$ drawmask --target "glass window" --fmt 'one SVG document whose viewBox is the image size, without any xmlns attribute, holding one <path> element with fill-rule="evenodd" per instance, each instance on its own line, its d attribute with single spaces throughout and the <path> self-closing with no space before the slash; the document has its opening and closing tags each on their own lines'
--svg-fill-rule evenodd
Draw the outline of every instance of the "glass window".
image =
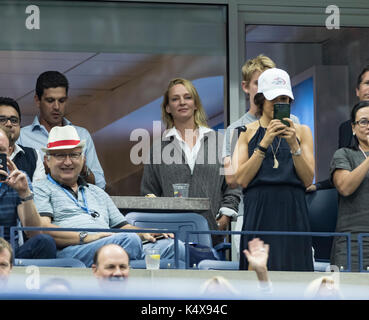
<svg viewBox="0 0 369 320">
<path fill-rule="evenodd" d="M 179 76 L 193 81 L 201 96 L 211 127 L 220 128 L 224 122 L 224 108 L 227 73 L 227 44 L 226 5 L 201 5 L 78 1 L 33 1 L 31 6 L 28 0 L 0 3 L 0 26 L 3 31 L 0 41 L 0 89 L 2 94 L 17 99 L 22 111 L 22 127 L 30 124 L 38 111 L 34 101 L 35 82 L 39 74 L 48 70 L 57 70 L 65 74 L 70 83 L 69 98 L 65 117 L 74 124 L 87 128 L 93 138 L 100 162 L 104 170 L 108 192 L 112 195 L 138 195 L 142 166 L 132 164 L 130 160 L 130 149 L 135 142 L 129 142 L 131 130 L 142 128 L 152 133 L 153 121 L 161 118 L 160 108 L 161 97 L 170 79 Z"/>
</svg>

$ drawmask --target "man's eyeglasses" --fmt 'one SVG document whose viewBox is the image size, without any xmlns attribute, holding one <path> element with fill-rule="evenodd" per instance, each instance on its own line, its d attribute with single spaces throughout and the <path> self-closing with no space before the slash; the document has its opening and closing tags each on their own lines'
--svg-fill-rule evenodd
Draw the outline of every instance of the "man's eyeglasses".
<svg viewBox="0 0 369 320">
<path fill-rule="evenodd" d="M 20 121 L 18 117 L 14 116 L 8 117 L 4 116 L 0 116 L 0 123 L 1 125 L 5 125 L 8 121 L 10 121 L 12 125 L 17 126 L 20 124 Z"/>
<path fill-rule="evenodd" d="M 53 157 L 58 161 L 65 161 L 67 158 L 68 157 L 73 160 L 78 160 L 81 156 L 82 153 L 80 152 L 74 152 L 76 153 L 64 154 L 50 154 L 48 155 Z"/>
<path fill-rule="evenodd" d="M 368 126 L 369 122 L 369 120 L 365 118 L 364 118 L 362 119 L 361 119 L 357 121 L 354 122 L 354 124 L 358 124 L 360 127 L 364 127 L 363 128 Z"/>
</svg>

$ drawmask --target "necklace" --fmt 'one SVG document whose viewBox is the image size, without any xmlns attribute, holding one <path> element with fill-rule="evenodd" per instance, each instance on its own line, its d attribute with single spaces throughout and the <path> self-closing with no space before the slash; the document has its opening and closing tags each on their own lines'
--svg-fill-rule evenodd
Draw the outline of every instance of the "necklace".
<svg viewBox="0 0 369 320">
<path fill-rule="evenodd" d="M 276 149 L 274 153 L 273 143 L 273 141 L 271 145 L 270 145 L 272 153 L 273 153 L 274 163 L 273 168 L 276 169 L 279 167 L 279 163 L 276 157 L 276 155 L 279 149 L 281 141 L 281 138 L 279 138 L 279 141 Z M 258 120 L 259 124 L 260 127 L 264 129 L 264 135 L 266 131 L 266 128 L 263 128 L 261 125 L 260 120 Z"/>
<path fill-rule="evenodd" d="M 272 142 L 271 146 L 270 144 L 273 155 L 274 159 L 274 163 L 273 168 L 276 169 L 279 167 L 279 163 L 276 157 L 276 155 L 280 146 L 281 140 L 281 138 L 279 138 L 279 141 L 276 149 L 274 153 L 273 144 Z"/>
<path fill-rule="evenodd" d="M 362 149 L 360 145 L 359 144 L 359 148 L 360 150 L 363 154 L 366 159 L 368 157 Z"/>
</svg>

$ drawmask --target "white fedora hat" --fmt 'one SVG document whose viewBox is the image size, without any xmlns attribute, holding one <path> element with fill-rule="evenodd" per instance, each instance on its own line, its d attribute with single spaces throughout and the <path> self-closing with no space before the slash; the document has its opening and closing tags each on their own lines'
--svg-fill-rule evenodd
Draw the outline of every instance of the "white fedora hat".
<svg viewBox="0 0 369 320">
<path fill-rule="evenodd" d="M 263 93 L 263 94 L 267 100 L 272 100 L 279 96 L 284 95 L 294 99 L 291 86 L 290 78 L 287 72 L 281 69 L 275 68 L 265 70 L 259 77 L 258 80 L 258 93 Z"/>
<path fill-rule="evenodd" d="M 70 125 L 64 126 L 57 126 L 52 128 L 49 133 L 48 142 L 46 148 L 42 148 L 42 151 L 45 152 L 53 150 L 58 150 L 71 149 L 79 147 L 85 147 L 85 140 L 81 141 L 79 135 L 74 127 Z"/>
</svg>

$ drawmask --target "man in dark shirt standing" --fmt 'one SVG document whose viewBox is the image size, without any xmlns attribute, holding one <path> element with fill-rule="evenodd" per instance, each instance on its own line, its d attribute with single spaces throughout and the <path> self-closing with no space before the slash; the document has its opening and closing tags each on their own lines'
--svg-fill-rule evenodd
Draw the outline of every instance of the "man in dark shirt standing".
<svg viewBox="0 0 369 320">
<path fill-rule="evenodd" d="M 359 99 L 359 101 L 369 100 L 369 64 L 363 68 L 363 69 L 359 75 L 357 81 L 356 91 L 356 95 Z M 351 146 L 353 142 L 353 134 L 351 120 L 347 120 L 339 125 L 338 149 Z M 320 189 L 327 189 L 334 188 L 329 178 L 325 180 L 320 181 L 315 184 L 313 184 L 306 189 L 307 192 L 313 192 Z"/>
</svg>

